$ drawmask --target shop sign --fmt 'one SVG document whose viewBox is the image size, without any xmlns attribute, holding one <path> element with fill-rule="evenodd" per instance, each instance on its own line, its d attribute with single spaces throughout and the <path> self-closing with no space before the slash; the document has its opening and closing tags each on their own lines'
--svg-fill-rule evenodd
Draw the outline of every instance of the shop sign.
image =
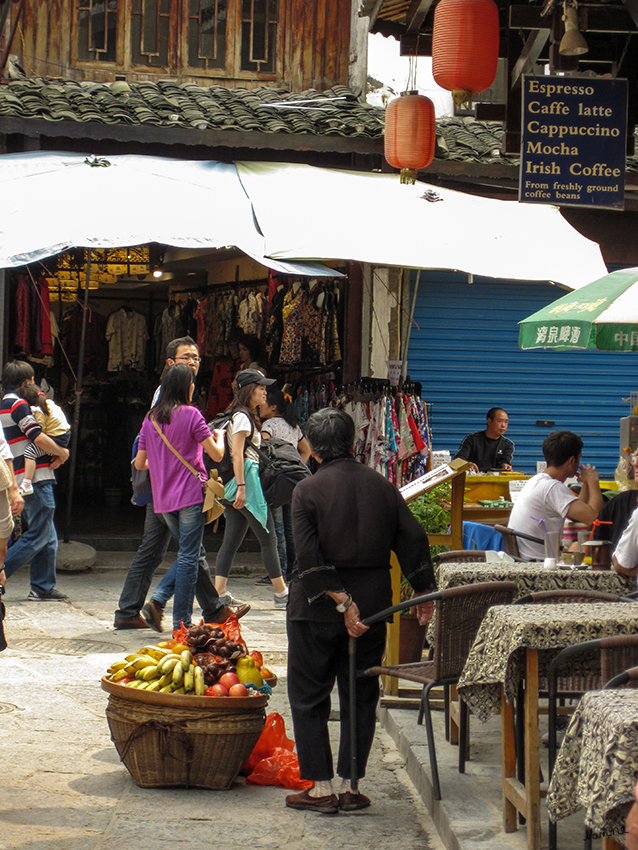
<svg viewBox="0 0 638 850">
<path fill-rule="evenodd" d="M 627 79 L 554 76 L 525 76 L 523 82 L 522 131 L 519 202 L 622 209 L 624 204 L 627 112 Z"/>
</svg>

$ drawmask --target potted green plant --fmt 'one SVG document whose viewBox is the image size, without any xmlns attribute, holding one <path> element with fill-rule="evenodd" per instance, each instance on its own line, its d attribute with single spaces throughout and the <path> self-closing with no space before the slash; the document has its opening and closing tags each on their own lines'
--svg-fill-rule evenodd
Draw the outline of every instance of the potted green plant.
<svg viewBox="0 0 638 850">
<path fill-rule="evenodd" d="M 450 521 L 450 513 L 448 509 L 451 496 L 451 485 L 447 482 L 442 484 L 409 503 L 410 510 L 428 533 L 445 533 L 448 529 Z M 426 639 L 427 625 L 420 625 L 414 609 L 406 609 L 401 615 L 399 634 L 399 663 L 415 663 L 421 660 Z M 400 601 L 406 601 L 412 597 L 413 590 L 409 582 L 403 577 L 400 589 Z M 430 547 L 432 555 L 448 550 L 447 546 Z"/>
</svg>

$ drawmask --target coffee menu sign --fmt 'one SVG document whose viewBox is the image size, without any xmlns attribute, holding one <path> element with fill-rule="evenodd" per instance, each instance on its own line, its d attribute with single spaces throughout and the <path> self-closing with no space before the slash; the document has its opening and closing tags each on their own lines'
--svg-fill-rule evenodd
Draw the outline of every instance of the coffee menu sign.
<svg viewBox="0 0 638 850">
<path fill-rule="evenodd" d="M 523 82 L 522 135 L 519 198 L 522 202 L 571 206 L 598 207 L 623 209 L 624 199 L 627 112 L 627 79 L 551 76 L 525 76 Z"/>
</svg>

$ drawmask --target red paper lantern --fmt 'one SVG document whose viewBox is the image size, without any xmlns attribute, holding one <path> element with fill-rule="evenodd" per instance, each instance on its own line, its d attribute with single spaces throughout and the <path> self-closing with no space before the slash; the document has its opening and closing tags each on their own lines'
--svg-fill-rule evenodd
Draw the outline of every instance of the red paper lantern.
<svg viewBox="0 0 638 850">
<path fill-rule="evenodd" d="M 415 183 L 417 171 L 431 163 L 434 156 L 436 133 L 434 105 L 430 99 L 415 92 L 405 92 L 399 97 L 390 102 L 386 109 L 384 151 L 387 162 L 395 168 L 401 169 L 401 183 Z"/>
<path fill-rule="evenodd" d="M 496 75 L 499 51 L 499 24 L 498 9 L 494 0 L 440 0 L 434 14 L 432 50 L 432 68 L 434 79 L 439 86 L 452 92 L 456 105 L 471 102 L 471 94 L 487 90 L 493 83 Z"/>
</svg>

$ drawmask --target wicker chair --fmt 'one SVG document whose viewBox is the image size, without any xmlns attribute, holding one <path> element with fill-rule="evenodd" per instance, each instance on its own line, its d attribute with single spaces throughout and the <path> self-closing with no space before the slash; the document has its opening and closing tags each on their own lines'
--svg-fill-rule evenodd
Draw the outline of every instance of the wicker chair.
<svg viewBox="0 0 638 850">
<path fill-rule="evenodd" d="M 547 683 L 548 695 L 548 747 L 549 775 L 552 776 L 557 756 L 557 735 L 558 701 L 566 692 L 582 695 L 585 691 L 620 687 L 626 684 L 638 685 L 638 667 L 632 666 L 638 663 L 638 635 L 618 635 L 583 642 L 566 647 L 554 659 L 549 667 Z M 586 679 L 561 676 L 561 669 L 568 665 L 573 665 L 574 659 L 589 654 L 594 654 L 600 658 L 600 672 L 594 674 Z M 549 820 L 549 850 L 557 850 L 557 824 Z M 585 848 L 591 848 L 591 830 L 586 830 L 585 839 Z"/>
<path fill-rule="evenodd" d="M 516 559 L 521 561 L 517 538 L 519 537 L 544 545 L 543 539 L 521 532 L 516 531 L 509 527 L 498 524 L 494 524 L 494 529 L 500 532 L 503 538 L 503 544 L 505 548 L 505 552 Z"/>
<path fill-rule="evenodd" d="M 431 767 L 434 798 L 440 800 L 441 794 L 429 697 L 430 689 L 436 685 L 452 685 L 458 682 L 470 650 L 482 621 L 488 609 L 494 605 L 511 603 L 516 590 L 515 582 L 503 581 L 499 582 L 485 582 L 445 589 L 438 592 L 435 604 L 435 631 L 434 654 L 431 661 L 382 667 L 373 667 L 366 670 L 365 675 L 386 675 L 419 683 L 423 686 L 417 723 L 421 725 L 425 716 L 427 738 Z M 459 772 L 464 773 L 467 740 L 467 706 L 461 698 L 460 703 L 459 745 Z"/>
<path fill-rule="evenodd" d="M 583 602 L 583 603 L 633 601 L 627 597 L 595 590 L 577 589 L 555 589 L 557 590 L 539 591 L 531 593 L 517 599 L 513 604 L 517 605 L 534 604 L 557 604 Z"/>
<path fill-rule="evenodd" d="M 454 550 L 440 553 L 433 558 L 433 561 L 438 564 L 445 562 L 466 563 L 477 563 L 486 561 L 486 554 L 485 550 Z"/>
</svg>

